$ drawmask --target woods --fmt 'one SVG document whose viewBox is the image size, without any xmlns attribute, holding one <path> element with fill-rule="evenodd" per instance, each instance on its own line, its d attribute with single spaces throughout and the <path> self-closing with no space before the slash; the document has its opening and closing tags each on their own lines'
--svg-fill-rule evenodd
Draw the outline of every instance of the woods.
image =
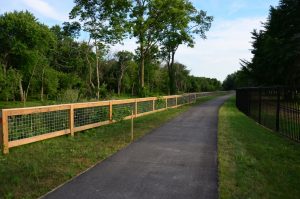
<svg viewBox="0 0 300 199">
<path fill-rule="evenodd" d="M 216 79 L 192 76 L 186 66 L 176 61 L 175 53 L 180 45 L 186 45 L 193 48 L 195 37 L 206 38 L 205 32 L 209 30 L 213 18 L 201 10 L 197 10 L 190 1 L 184 0 L 169 1 L 155 0 L 132 1 L 122 0 L 111 1 L 105 0 L 93 1 L 74 0 L 75 6 L 70 12 L 71 21 L 51 27 L 41 23 L 35 16 L 27 11 L 15 11 L 0 15 L 0 101 L 55 100 L 70 102 L 85 100 L 105 98 L 116 94 L 130 96 L 153 96 L 189 92 L 212 91 L 221 89 L 221 83 Z M 137 48 L 134 52 L 125 51 L 115 52 L 109 49 L 112 45 L 121 43 L 127 38 L 136 38 Z M 82 32 L 87 32 L 89 36 L 87 40 L 82 40 L 81 36 Z"/>
<path fill-rule="evenodd" d="M 300 11 L 300 2 L 297 0 L 281 0 L 278 7 L 270 7 L 269 16 L 267 22 L 263 24 L 263 29 L 259 31 L 255 29 L 252 33 L 253 42 L 251 51 L 253 55 L 252 61 L 242 60 L 241 63 L 242 67 L 241 70 L 228 76 L 223 85 L 228 89 L 246 86 L 273 86 L 277 85 L 290 86 L 294 87 L 300 84 Z"/>
</svg>

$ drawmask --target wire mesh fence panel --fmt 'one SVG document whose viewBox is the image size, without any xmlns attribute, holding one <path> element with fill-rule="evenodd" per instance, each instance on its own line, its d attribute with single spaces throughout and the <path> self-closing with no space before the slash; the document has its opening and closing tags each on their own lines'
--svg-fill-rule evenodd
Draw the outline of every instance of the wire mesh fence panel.
<svg viewBox="0 0 300 199">
<path fill-rule="evenodd" d="M 177 105 L 181 105 L 184 104 L 184 98 L 182 97 L 178 97 L 177 100 Z"/>
<path fill-rule="evenodd" d="M 134 114 L 135 112 L 135 103 L 126 103 L 124 104 L 117 104 L 112 106 L 112 116 L 113 120 L 119 120 L 131 115 L 133 111 Z"/>
<path fill-rule="evenodd" d="M 79 108 L 75 109 L 74 112 L 74 126 L 77 127 L 92 124 L 100 122 L 108 121 L 109 119 L 109 106 L 95 106 L 97 107 Z"/>
<path fill-rule="evenodd" d="M 22 115 L 8 116 L 8 140 L 11 141 L 18 140 L 31 137 L 45 134 L 58 131 L 65 130 L 69 128 L 69 114 L 68 110 L 61 110 L 59 111 L 55 111 Z"/>
<path fill-rule="evenodd" d="M 156 100 L 155 101 L 155 110 L 157 110 L 161 109 L 166 108 L 166 99 L 158 99 Z"/>
<path fill-rule="evenodd" d="M 199 98 L 205 96 L 204 94 L 198 93 L 197 95 L 196 93 L 196 98 Z"/>
<path fill-rule="evenodd" d="M 194 94 L 190 95 L 189 101 L 190 100 L 189 102 L 194 102 L 196 100 L 196 96 Z"/>
<path fill-rule="evenodd" d="M 176 106 L 176 98 L 168 98 L 167 101 L 167 105 L 168 107 L 172 107 Z"/>
<path fill-rule="evenodd" d="M 189 103 L 189 97 L 190 96 L 187 95 L 183 96 L 183 104 Z"/>
<path fill-rule="evenodd" d="M 137 102 L 137 112 L 138 114 L 148 112 L 153 111 L 153 100 L 149 101 L 147 101 Z"/>
</svg>

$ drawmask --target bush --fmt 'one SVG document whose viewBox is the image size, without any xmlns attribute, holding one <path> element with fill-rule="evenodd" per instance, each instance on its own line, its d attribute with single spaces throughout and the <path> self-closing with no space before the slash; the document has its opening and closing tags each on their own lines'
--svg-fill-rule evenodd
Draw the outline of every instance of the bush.
<svg viewBox="0 0 300 199">
<path fill-rule="evenodd" d="M 73 103 L 78 101 L 79 94 L 79 90 L 71 89 L 67 89 L 63 91 L 58 95 L 57 100 L 57 102 L 64 103 Z"/>
</svg>

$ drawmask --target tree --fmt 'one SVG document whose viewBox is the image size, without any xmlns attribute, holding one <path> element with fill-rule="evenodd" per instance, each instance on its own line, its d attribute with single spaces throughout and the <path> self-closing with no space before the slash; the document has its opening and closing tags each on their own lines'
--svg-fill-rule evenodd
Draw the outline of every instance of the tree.
<svg viewBox="0 0 300 199">
<path fill-rule="evenodd" d="M 40 24 L 32 14 L 28 12 L 18 12 L 16 11 L 12 13 L 5 13 L 0 16 L 0 41 L 1 45 L 0 52 L 0 62 L 3 68 L 3 72 L 6 77 L 7 71 L 11 68 L 15 73 L 19 87 L 20 98 L 22 101 L 26 101 L 33 80 L 45 65 L 50 64 L 47 56 L 53 48 L 56 41 L 54 36 L 47 26 Z"/>
<path fill-rule="evenodd" d="M 228 75 L 227 75 L 226 79 L 223 81 L 222 86 L 224 90 L 231 90 L 236 89 L 236 78 L 237 74 L 236 72 Z"/>
<path fill-rule="evenodd" d="M 15 101 L 16 100 L 15 96 L 17 95 L 18 91 L 18 84 L 20 77 L 20 73 L 14 69 L 10 68 L 7 70 L 5 74 L 4 75 L 3 67 L 1 67 L 0 70 L 0 100 L 4 100 L 8 101 L 11 100 Z"/>
<path fill-rule="evenodd" d="M 120 52 L 116 53 L 116 56 L 119 68 L 118 83 L 117 88 L 118 86 L 117 91 L 118 95 L 120 95 L 122 84 L 122 80 L 125 72 L 127 68 L 129 63 L 133 58 L 133 54 L 131 52 L 127 51 L 118 51 Z"/>
<path fill-rule="evenodd" d="M 92 47 L 86 42 L 81 42 L 75 41 L 79 33 L 75 32 L 78 31 L 78 26 L 75 25 L 75 28 L 73 28 L 74 24 L 70 25 L 65 22 L 63 28 L 57 25 L 52 27 L 51 30 L 56 36 L 57 40 L 57 44 L 55 49 L 52 54 L 51 63 L 52 68 L 60 72 L 60 75 L 67 74 L 64 78 L 64 80 L 60 80 L 59 89 L 63 91 L 64 90 L 71 89 L 80 90 L 80 94 L 84 94 L 86 97 L 90 97 L 94 95 L 93 84 L 93 76 L 95 69 L 95 54 L 92 49 Z"/>
<path fill-rule="evenodd" d="M 174 84 L 177 92 L 179 92 L 183 93 L 188 91 L 187 84 L 188 86 L 189 80 L 189 75 L 190 71 L 186 68 L 188 67 L 180 63 L 176 62 L 177 63 L 174 63 L 172 67 L 173 67 L 174 77 L 175 82 Z M 168 76 L 169 78 L 170 73 L 169 66 L 167 66 Z M 170 85 L 170 77 L 169 80 L 169 84 L 167 85 Z M 169 88 L 170 90 L 170 86 L 168 86 Z"/>
<path fill-rule="evenodd" d="M 242 60 L 242 71 L 249 77 L 249 81 L 253 86 L 268 85 L 283 85 L 296 86 L 300 84 L 300 16 L 300 2 L 297 0 L 280 0 L 278 8 L 271 7 L 269 16 L 267 21 L 264 25 L 264 29 L 260 31 L 255 30 L 252 32 L 253 38 L 252 48 L 253 59 L 250 61 Z"/>
<path fill-rule="evenodd" d="M 0 16 L 0 100 L 28 100 L 32 99 L 49 100 L 58 100 L 62 102 L 72 102 L 80 99 L 95 99 L 104 98 L 109 94 L 113 95 L 115 91 L 136 95 L 144 96 L 163 95 L 169 93 L 169 86 L 168 69 L 161 61 L 160 53 L 162 49 L 164 28 L 171 26 L 171 18 L 176 16 L 171 16 L 168 9 L 180 8 L 161 0 L 128 1 L 124 0 L 93 0 L 89 1 L 79 0 L 71 13 L 72 17 L 77 16 L 82 25 L 83 29 L 90 32 L 89 41 L 77 41 L 81 26 L 79 22 L 66 22 L 61 26 L 56 25 L 50 28 L 38 22 L 34 16 L 28 12 L 20 12 L 6 13 Z M 216 82 L 212 80 L 190 76 L 186 66 L 174 63 L 175 81 L 177 92 L 199 91 L 203 89 L 210 90 L 216 88 Z M 137 37 L 139 45 L 134 54 L 126 51 L 117 52 L 115 58 L 110 51 L 107 44 L 115 44 L 127 36 Z M 144 87 L 138 86 L 141 81 L 141 63 L 143 63 L 143 77 Z"/>
<path fill-rule="evenodd" d="M 167 20 L 167 27 L 162 30 L 161 39 L 162 49 L 162 55 L 164 59 L 167 63 L 169 76 L 169 82 L 170 94 L 176 94 L 176 85 L 174 64 L 174 60 L 175 54 L 177 50 L 180 45 L 185 44 L 190 47 L 194 47 L 194 36 L 197 35 L 204 39 L 206 38 L 205 32 L 209 30 L 212 22 L 213 18 L 212 16 L 207 16 L 206 12 L 199 10 L 199 11 L 194 7 L 190 1 L 186 0 L 165 0 L 165 9 L 168 17 Z"/>
<path fill-rule="evenodd" d="M 242 70 L 239 70 L 231 74 L 229 74 L 223 82 L 222 84 L 222 88 L 225 90 L 232 90 L 236 89 L 240 87 L 245 87 L 253 85 L 251 82 L 249 82 L 250 79 L 246 72 Z"/>
<path fill-rule="evenodd" d="M 96 57 L 96 64 L 97 86 L 97 97 L 99 100 L 100 94 L 100 77 L 99 70 L 100 72 L 99 59 L 101 56 L 101 49 L 106 43 L 113 44 L 118 42 L 123 39 L 127 30 L 126 22 L 127 12 L 129 5 L 129 1 L 123 0 L 93 0 L 89 1 L 83 0 L 75 0 L 75 5 L 76 4 L 70 13 L 70 18 L 74 19 L 78 17 L 81 22 L 83 22 L 83 30 L 89 32 L 91 38 L 94 42 L 95 51 Z"/>
<path fill-rule="evenodd" d="M 84 30 L 90 33 L 91 38 L 95 40 L 95 49 L 97 57 L 97 42 L 112 44 L 121 41 L 126 35 L 137 38 L 138 47 L 137 51 L 139 66 L 139 78 L 141 92 L 144 88 L 145 84 L 145 62 L 147 58 L 151 57 L 154 49 L 159 47 L 159 45 L 164 44 L 164 49 L 166 49 L 166 53 L 170 53 L 169 60 L 170 69 L 174 62 L 174 55 L 179 45 L 185 43 L 192 47 L 194 41 L 193 35 L 198 34 L 204 38 L 205 32 L 209 29 L 212 17 L 206 16 L 205 12 L 196 10 L 192 4 L 187 0 L 109 0 L 93 0 L 89 1 L 79 0 L 75 0 L 76 5 L 70 13 L 72 19 L 79 17 L 80 21 L 84 22 Z M 171 81 L 174 83 L 174 72 L 170 72 Z M 172 86 L 172 93 L 174 93 L 174 89 Z M 98 63 L 96 68 L 98 71 Z"/>
<path fill-rule="evenodd" d="M 131 31 L 129 32 L 131 37 L 135 37 L 137 39 L 138 47 L 137 51 L 139 56 L 139 74 L 140 88 L 144 90 L 145 82 L 145 59 L 151 54 L 151 50 L 159 45 L 161 41 L 161 36 L 162 30 L 166 29 L 169 25 L 171 15 L 168 14 L 169 4 L 177 4 L 172 1 L 158 0 L 132 0 L 130 5 L 129 14 L 128 13 L 129 19 L 128 24 Z"/>
</svg>

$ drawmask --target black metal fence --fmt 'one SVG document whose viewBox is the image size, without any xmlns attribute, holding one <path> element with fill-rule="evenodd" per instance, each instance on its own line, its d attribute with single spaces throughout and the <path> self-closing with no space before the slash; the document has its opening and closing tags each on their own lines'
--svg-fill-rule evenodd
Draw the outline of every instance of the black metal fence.
<svg viewBox="0 0 300 199">
<path fill-rule="evenodd" d="M 274 87 L 261 87 L 257 88 L 241 88 L 236 90 L 236 104 L 239 110 L 255 120 L 259 123 L 273 130 L 298 142 L 300 142 L 300 88 Z"/>
</svg>

